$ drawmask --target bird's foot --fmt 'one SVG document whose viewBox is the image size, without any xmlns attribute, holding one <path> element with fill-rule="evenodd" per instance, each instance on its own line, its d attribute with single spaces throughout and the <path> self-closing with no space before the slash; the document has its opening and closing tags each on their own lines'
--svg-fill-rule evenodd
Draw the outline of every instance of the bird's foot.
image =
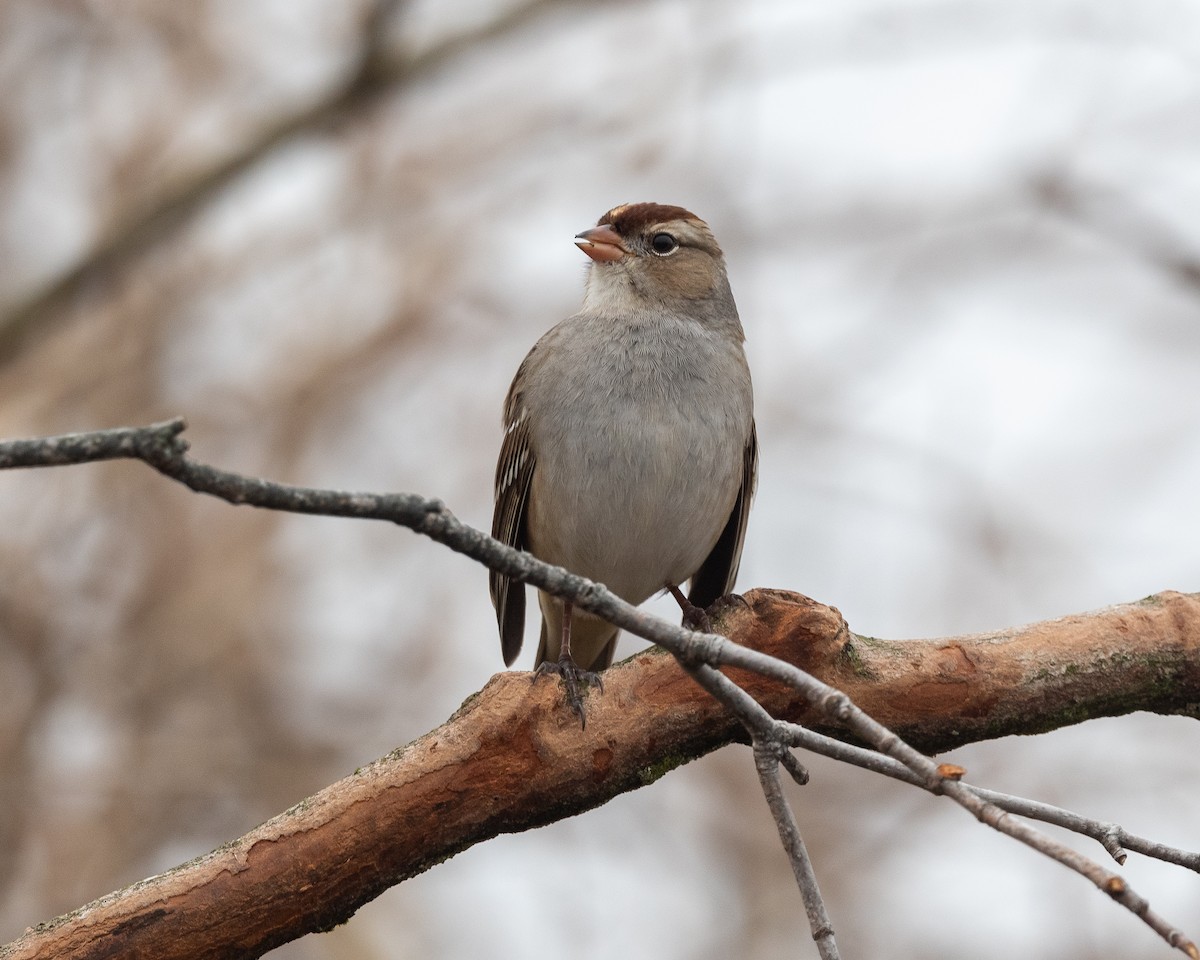
<svg viewBox="0 0 1200 960">
<path fill-rule="evenodd" d="M 695 631 L 707 633 L 711 631 L 711 622 L 705 610 L 692 603 L 682 592 L 677 585 L 671 585 L 667 588 L 682 610 L 682 624 L 685 628 Z"/>
<path fill-rule="evenodd" d="M 719 597 L 705 609 L 695 606 L 676 586 L 668 589 L 682 608 L 682 626 L 695 631 L 709 633 L 713 632 L 712 618 L 718 617 L 731 606 L 741 605 L 749 609 L 749 605 L 742 595 L 730 593 Z"/>
<path fill-rule="evenodd" d="M 533 678 L 535 682 L 542 676 L 553 674 L 559 677 L 564 689 L 566 702 L 581 720 L 581 728 L 586 728 L 586 718 L 583 706 L 582 690 L 590 685 L 594 685 L 603 693 L 603 681 L 597 672 L 582 669 L 569 657 L 564 657 L 554 661 L 544 661 L 536 667 Z"/>
<path fill-rule="evenodd" d="M 718 619 L 728 610 L 732 607 L 739 606 L 743 607 L 747 610 L 753 610 L 748 602 L 741 594 L 729 593 L 718 597 L 707 609 L 706 613 L 710 618 Z"/>
<path fill-rule="evenodd" d="M 712 622 L 706 610 L 695 605 L 686 599 L 681 603 L 682 615 L 682 625 L 688 629 L 704 633 L 712 633 Z"/>
</svg>

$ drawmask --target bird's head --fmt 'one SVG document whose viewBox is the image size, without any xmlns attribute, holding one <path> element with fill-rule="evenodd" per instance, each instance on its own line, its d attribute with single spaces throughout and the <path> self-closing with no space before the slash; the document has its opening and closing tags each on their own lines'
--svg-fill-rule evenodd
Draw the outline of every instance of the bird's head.
<svg viewBox="0 0 1200 960">
<path fill-rule="evenodd" d="M 632 309 L 666 305 L 686 310 L 690 301 L 731 301 L 723 254 L 708 225 L 684 207 L 651 203 L 622 204 L 605 213 L 593 227 L 576 235 L 575 242 L 591 261 L 584 308 L 622 312 Z"/>
</svg>

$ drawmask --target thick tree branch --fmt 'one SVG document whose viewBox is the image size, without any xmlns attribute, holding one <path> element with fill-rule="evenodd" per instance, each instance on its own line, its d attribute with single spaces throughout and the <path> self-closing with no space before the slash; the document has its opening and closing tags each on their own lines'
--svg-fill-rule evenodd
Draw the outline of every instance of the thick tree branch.
<svg viewBox="0 0 1200 960">
<path fill-rule="evenodd" d="M 692 681 L 672 657 L 651 649 L 605 672 L 605 692 L 588 696 L 588 726 L 582 731 L 554 682 L 532 682 L 528 673 L 498 674 L 442 727 L 315 795 L 241 838 L 193 862 L 103 898 L 0 949 L 2 960 L 51 956 L 65 960 L 120 955 L 153 941 L 156 958 L 253 957 L 298 935 L 335 926 L 387 888 L 481 841 L 584 812 L 624 792 L 653 782 L 674 767 L 745 736 L 740 722 Z M 1031 703 L 1030 684 L 1051 704 L 1071 696 L 1067 665 L 1111 664 L 1114 637 L 1132 652 L 1128 666 L 1142 659 L 1135 651 L 1155 648 L 1179 679 L 1182 700 L 1200 701 L 1200 597 L 1174 593 L 994 635 L 919 641 L 856 641 L 834 609 L 783 591 L 751 591 L 745 608 L 730 608 L 720 626 L 736 641 L 808 666 L 817 676 L 843 685 L 866 710 L 890 714 L 925 747 L 985 738 L 991 726 L 972 717 L 979 704 L 1012 698 Z M 772 680 L 736 672 L 748 692 L 775 716 L 803 719 L 812 715 L 793 691 Z M 1033 647 L 1041 653 L 1021 670 L 998 669 L 1006 649 L 1014 655 Z M 1119 669 L 1093 671 L 1093 682 L 1112 691 L 1122 686 Z M 1145 687 L 1142 699 L 1122 699 L 1127 709 L 1156 709 L 1160 694 Z M 971 680 L 981 695 L 964 697 L 962 662 L 974 663 Z M 908 717 L 890 703 L 922 705 Z M 845 734 L 827 721 L 813 724 L 828 733 Z M 1045 722 L 1030 713 L 1029 727 L 1040 730 Z"/>
<path fill-rule="evenodd" d="M 481 840 L 574 814 L 657 778 L 668 769 L 755 730 L 760 760 L 785 759 L 777 746 L 796 731 L 764 725 L 772 717 L 803 723 L 807 731 L 860 740 L 893 760 L 903 779 L 954 797 L 983 820 L 1070 865 L 1144 919 L 1171 943 L 1195 958 L 1196 947 L 1150 911 L 1120 878 L 1068 850 L 1066 855 L 967 785 L 953 766 L 938 767 L 912 748 L 934 750 L 1009 733 L 1034 732 L 1094 716 L 1143 709 L 1195 715 L 1200 698 L 1200 597 L 1167 592 L 1134 604 L 991 635 L 919 641 L 880 641 L 851 634 L 837 610 L 784 591 L 755 591 L 727 609 L 720 625 L 737 643 L 714 634 L 693 634 L 632 608 L 601 587 L 508 549 L 456 520 L 439 502 L 412 495 L 357 494 L 289 487 L 231 474 L 187 459 L 180 420 L 160 425 L 0 444 L 0 467 L 51 465 L 126 457 L 139 458 L 197 491 L 268 508 L 389 520 L 405 524 L 448 546 L 557 594 L 673 651 L 680 662 L 653 650 L 607 673 L 604 696 L 589 698 L 586 732 L 562 706 L 558 686 L 511 674 L 496 678 L 442 728 L 323 792 L 214 854 L 103 899 L 0 950 L 0 957 L 87 957 L 152 948 L 155 956 L 253 957 L 290 938 L 340 922 L 385 888 Z M 716 702 L 690 681 L 686 669 L 704 683 L 721 664 L 752 700 Z"/>
</svg>

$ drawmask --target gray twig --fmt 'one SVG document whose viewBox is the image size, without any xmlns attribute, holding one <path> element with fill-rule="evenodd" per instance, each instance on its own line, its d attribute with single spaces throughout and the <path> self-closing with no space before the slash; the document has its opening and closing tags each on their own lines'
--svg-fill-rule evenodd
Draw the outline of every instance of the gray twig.
<svg viewBox="0 0 1200 960">
<path fill-rule="evenodd" d="M 781 752 L 777 743 L 755 739 L 753 746 L 755 764 L 764 795 L 776 822 L 781 841 L 789 856 L 797 884 L 802 894 L 812 934 L 822 960 L 839 960 L 840 956 L 834 937 L 834 932 L 820 893 L 813 866 L 792 811 L 784 796 L 779 774 L 781 755 L 789 755 L 785 749 Z"/>
<path fill-rule="evenodd" d="M 1053 805 L 983 788 L 963 782 L 963 786 L 981 798 L 1008 812 L 1054 825 L 1096 839 L 1119 864 L 1124 864 L 1129 850 L 1200 873 L 1200 854 L 1165 845 L 1128 832 L 1118 824 L 1092 819 Z M 785 733 L 785 739 L 792 745 L 914 785 L 923 786 L 921 779 L 901 763 L 874 751 L 843 742 L 794 724 L 779 722 Z"/>
<path fill-rule="evenodd" d="M 1172 946 L 1199 960 L 1198 947 L 1151 910 L 1147 901 L 1130 888 L 1122 878 L 1013 817 L 990 797 L 959 781 L 962 770 L 930 760 L 857 708 L 846 695 L 790 664 L 736 644 L 716 634 L 697 633 L 669 623 L 627 604 L 606 588 L 508 547 L 458 520 L 440 501 L 411 494 L 373 494 L 294 487 L 220 470 L 188 459 L 182 418 L 145 427 L 116 429 L 0 443 L 0 468 L 48 466 L 122 458 L 139 459 L 190 488 L 231 502 L 282 511 L 383 520 L 403 525 L 503 573 L 559 596 L 631 633 L 661 645 L 735 713 L 752 734 L 760 780 L 790 856 L 823 956 L 837 956 L 831 929 L 815 885 L 805 888 L 812 870 L 792 816 L 778 789 L 779 745 L 800 739 L 796 725 L 780 725 L 748 695 L 732 695 L 730 682 L 714 670 L 721 666 L 737 666 L 790 685 L 815 709 L 906 771 L 902 779 L 955 800 L 980 820 L 1073 869 L 1139 917 Z"/>
<path fill-rule="evenodd" d="M 823 901 L 812 864 L 793 813 L 783 793 L 778 773 L 780 763 L 802 785 L 808 781 L 808 774 L 791 753 L 782 728 L 753 698 L 722 673 L 707 665 L 692 665 L 684 663 L 685 668 L 702 687 L 731 710 L 751 734 L 756 768 L 767 804 L 771 812 L 804 902 L 811 932 L 823 960 L 836 960 L 839 956 L 832 925 Z"/>
</svg>

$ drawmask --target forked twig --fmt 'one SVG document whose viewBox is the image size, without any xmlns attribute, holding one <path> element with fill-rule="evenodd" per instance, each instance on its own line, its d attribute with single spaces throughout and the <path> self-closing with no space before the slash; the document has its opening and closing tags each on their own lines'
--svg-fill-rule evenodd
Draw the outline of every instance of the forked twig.
<svg viewBox="0 0 1200 960">
<path fill-rule="evenodd" d="M 788 744 L 780 735 L 781 729 L 763 707 L 730 679 L 713 668 L 703 664 L 690 664 L 681 660 L 684 667 L 702 687 L 731 710 L 751 735 L 756 768 L 764 795 L 775 822 L 804 903 L 813 939 L 823 960 L 836 960 L 840 956 L 834 937 L 834 931 L 822 898 L 812 864 L 791 809 L 783 793 L 777 768 L 782 764 L 797 783 L 808 783 L 808 774 L 791 752 Z"/>
<path fill-rule="evenodd" d="M 981 798 L 1008 812 L 1054 825 L 1091 838 L 1099 842 L 1118 864 L 1124 865 L 1129 850 L 1200 873 L 1200 853 L 1181 850 L 1128 832 L 1118 824 L 1093 819 L 1053 805 L 983 788 L 963 782 L 963 786 Z M 837 740 L 795 724 L 777 721 L 791 745 L 921 787 L 921 780 L 901 763 L 873 751 Z"/>
<path fill-rule="evenodd" d="M 632 607 L 603 587 L 509 548 L 459 521 L 440 501 L 409 494 L 371 494 L 293 487 L 223 471 L 188 459 L 182 418 L 154 425 L 0 443 L 0 468 L 46 466 L 124 458 L 139 459 L 192 489 L 232 502 L 283 511 L 384 520 L 404 525 L 486 565 L 563 598 L 617 626 L 666 648 L 746 725 L 754 740 L 756 768 L 801 889 L 822 956 L 837 956 L 832 933 L 803 844 L 779 786 L 778 765 L 787 751 L 780 745 L 803 740 L 797 726 L 780 724 L 715 667 L 737 666 L 784 683 L 801 693 L 811 707 L 896 764 L 905 780 L 950 797 L 982 821 L 1075 870 L 1143 920 L 1172 946 L 1199 960 L 1197 946 L 1157 915 L 1120 877 L 1015 818 L 991 796 L 960 782 L 961 769 L 935 763 L 865 714 L 848 697 L 791 664 L 735 644 L 718 635 L 691 632 Z M 788 772 L 799 772 L 798 766 L 788 760 Z M 1118 841 L 1109 837 L 1110 853 Z"/>
</svg>

